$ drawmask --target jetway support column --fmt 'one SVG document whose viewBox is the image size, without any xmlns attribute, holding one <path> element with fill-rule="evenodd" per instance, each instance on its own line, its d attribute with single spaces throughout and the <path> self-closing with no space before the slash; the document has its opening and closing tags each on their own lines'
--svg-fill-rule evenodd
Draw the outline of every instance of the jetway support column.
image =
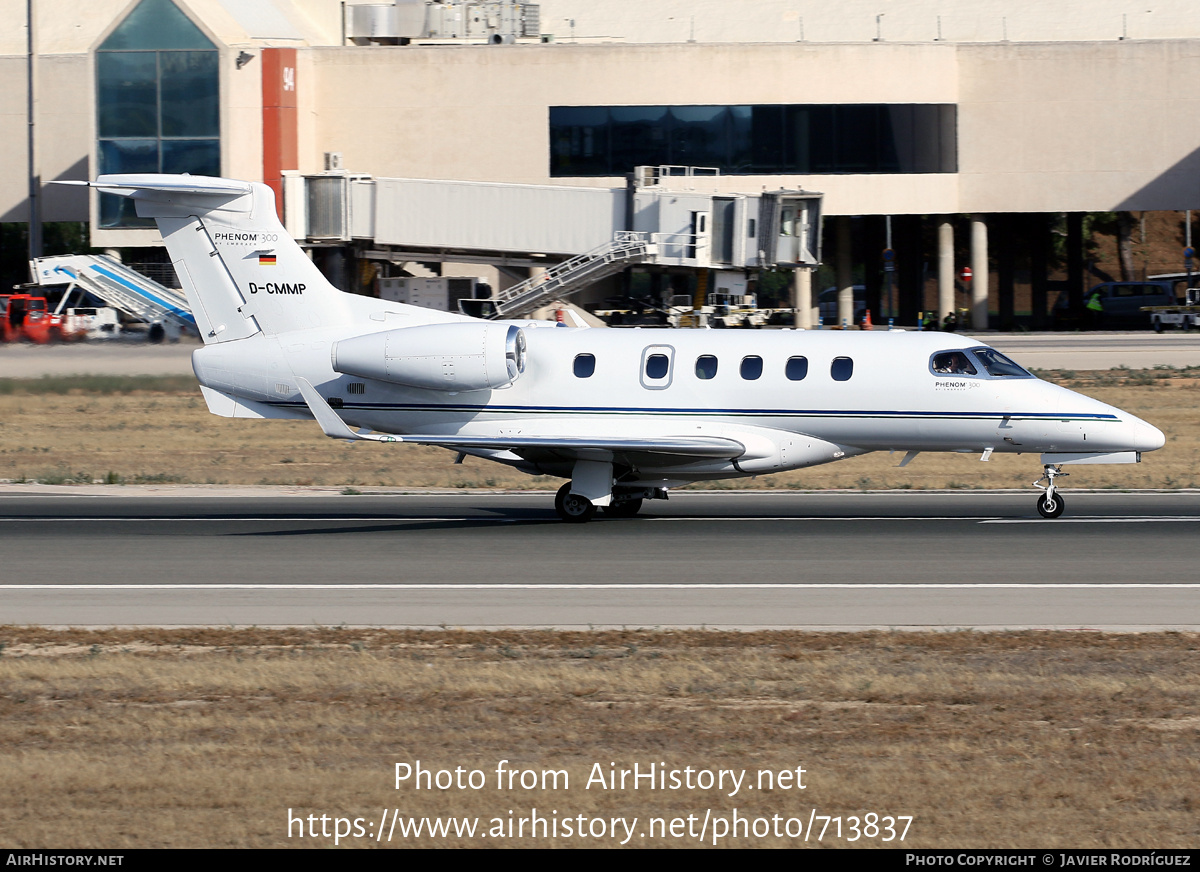
<svg viewBox="0 0 1200 872">
<path fill-rule="evenodd" d="M 1051 229 L 1048 215 L 1036 214 L 1028 216 L 1030 271 L 1031 297 L 1031 307 L 1030 328 L 1036 330 L 1045 329 L 1047 321 L 1048 281 L 1049 258 L 1051 250 L 1050 235 Z"/>
<path fill-rule="evenodd" d="M 970 286 L 971 292 L 971 329 L 976 330 L 986 330 L 988 326 L 988 309 L 989 289 L 988 228 L 985 215 L 975 214 L 971 220 L 971 250 L 972 274 Z"/>
<path fill-rule="evenodd" d="M 791 291 L 792 291 L 793 326 L 800 329 L 811 329 L 814 325 L 814 319 L 812 297 L 812 270 L 806 267 L 798 267 L 793 272 Z"/>
<path fill-rule="evenodd" d="M 895 316 L 898 324 L 913 326 L 917 324 L 918 312 L 925 309 L 925 254 L 922 248 L 922 218 L 918 215 L 893 216 L 893 246 L 897 254 L 897 295 Z"/>
<path fill-rule="evenodd" d="M 837 326 L 854 326 L 851 220 L 850 216 L 839 216 L 835 219 L 836 225 L 836 279 L 838 290 L 838 303 Z"/>
<path fill-rule="evenodd" d="M 1083 212 L 1072 212 L 1067 214 L 1067 230 L 1066 249 L 1069 310 L 1074 324 L 1084 324 L 1084 267 Z"/>
<path fill-rule="evenodd" d="M 949 218 L 944 218 L 938 224 L 938 304 L 937 319 L 940 325 L 947 315 L 955 312 L 954 255 L 954 235 L 953 224 Z"/>
<path fill-rule="evenodd" d="M 998 232 L 997 249 L 998 302 L 999 330 L 1010 331 L 1015 328 L 1015 260 L 1016 254 L 1014 236 L 1016 232 L 1016 217 L 1011 214 L 1004 214 L 997 217 L 994 223 Z"/>
</svg>

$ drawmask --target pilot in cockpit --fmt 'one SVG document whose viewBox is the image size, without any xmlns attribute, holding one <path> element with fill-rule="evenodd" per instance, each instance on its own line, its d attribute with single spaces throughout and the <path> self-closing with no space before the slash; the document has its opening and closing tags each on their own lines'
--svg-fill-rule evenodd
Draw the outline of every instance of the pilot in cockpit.
<svg viewBox="0 0 1200 872">
<path fill-rule="evenodd" d="M 965 354 L 960 351 L 949 351 L 935 355 L 932 362 L 933 370 L 940 374 L 957 374 L 976 375 L 976 370 Z"/>
</svg>

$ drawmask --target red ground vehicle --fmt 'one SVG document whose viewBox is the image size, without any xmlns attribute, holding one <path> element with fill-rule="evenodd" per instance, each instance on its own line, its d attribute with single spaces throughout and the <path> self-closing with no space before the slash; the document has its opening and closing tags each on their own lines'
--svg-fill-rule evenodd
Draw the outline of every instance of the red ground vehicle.
<svg viewBox="0 0 1200 872">
<path fill-rule="evenodd" d="M 24 339 L 38 343 L 44 343 L 62 338 L 62 317 L 49 312 L 46 298 L 27 294 L 12 294 L 0 296 L 0 339 L 10 342 Z"/>
</svg>

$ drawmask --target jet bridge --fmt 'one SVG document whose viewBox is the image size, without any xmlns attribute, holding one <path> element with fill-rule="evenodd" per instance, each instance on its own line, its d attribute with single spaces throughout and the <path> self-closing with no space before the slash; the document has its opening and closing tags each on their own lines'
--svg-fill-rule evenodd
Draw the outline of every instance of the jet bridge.
<svg viewBox="0 0 1200 872">
<path fill-rule="evenodd" d="M 552 300 L 567 297 L 634 264 L 671 268 L 734 270 L 815 266 L 820 263 L 822 194 L 792 190 L 751 194 L 723 192 L 728 182 L 714 169 L 661 166 L 638 168 L 623 188 L 509 184 L 446 180 L 376 178 L 342 171 L 285 178 L 285 225 L 296 240 L 315 246 L 352 245 L 364 258 L 397 262 L 466 262 L 545 270 L 492 297 L 496 312 L 510 318 Z"/>
</svg>

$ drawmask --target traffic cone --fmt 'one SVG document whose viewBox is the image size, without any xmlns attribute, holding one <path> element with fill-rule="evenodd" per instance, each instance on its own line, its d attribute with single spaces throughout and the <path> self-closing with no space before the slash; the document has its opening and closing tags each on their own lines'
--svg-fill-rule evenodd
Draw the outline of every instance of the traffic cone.
<svg viewBox="0 0 1200 872">
<path fill-rule="evenodd" d="M 873 329 L 870 310 L 866 308 L 862 324 L 862 329 L 868 331 Z"/>
</svg>

